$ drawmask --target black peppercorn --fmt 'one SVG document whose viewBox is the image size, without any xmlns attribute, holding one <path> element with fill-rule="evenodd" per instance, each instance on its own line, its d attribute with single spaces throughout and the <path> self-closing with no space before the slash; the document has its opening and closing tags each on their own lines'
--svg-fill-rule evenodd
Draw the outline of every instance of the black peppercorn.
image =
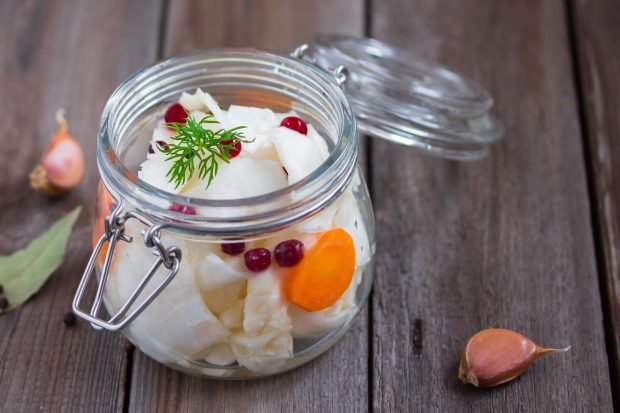
<svg viewBox="0 0 620 413">
<path fill-rule="evenodd" d="M 1 295 L 4 291 L 4 288 L 2 284 L 0 284 L 0 293 Z"/>
<path fill-rule="evenodd" d="M 8 308 L 9 307 L 9 303 L 8 300 L 4 297 L 0 297 L 0 310 L 4 310 Z"/>
<path fill-rule="evenodd" d="M 63 319 L 64 324 L 68 327 L 71 327 L 75 325 L 76 321 L 76 316 L 71 312 L 67 312 L 69 313 L 66 313 Z"/>
</svg>

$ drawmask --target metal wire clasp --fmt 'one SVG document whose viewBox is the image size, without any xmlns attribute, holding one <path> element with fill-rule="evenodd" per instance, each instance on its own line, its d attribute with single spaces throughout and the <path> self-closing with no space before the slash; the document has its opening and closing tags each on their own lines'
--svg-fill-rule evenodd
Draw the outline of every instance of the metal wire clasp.
<svg viewBox="0 0 620 413">
<path fill-rule="evenodd" d="M 340 65 L 333 69 L 327 69 L 320 66 L 313 57 L 309 56 L 308 53 L 310 46 L 307 44 L 302 44 L 289 54 L 292 58 L 296 58 L 301 60 L 305 60 L 323 70 L 325 70 L 333 76 L 338 85 L 343 89 L 349 77 L 349 71 L 346 66 Z"/>
<path fill-rule="evenodd" d="M 128 211 L 121 215 L 125 205 L 121 202 L 105 220 L 105 231 L 98 241 L 91 255 L 81 279 L 73 301 L 72 309 L 76 315 L 90 322 L 95 329 L 105 329 L 111 331 L 118 331 L 134 320 L 163 290 L 174 278 L 178 272 L 182 255 L 181 250 L 175 246 L 165 247 L 161 241 L 160 230 L 164 228 L 162 224 L 153 224 L 148 218 L 134 211 Z M 131 219 L 135 219 L 149 227 L 144 233 L 144 242 L 147 248 L 152 248 L 154 254 L 157 258 L 149 268 L 147 272 L 126 301 L 116 313 L 106 320 L 98 316 L 100 310 L 114 252 L 118 241 L 133 242 L 133 239 L 125 234 L 125 223 Z M 92 275 L 95 271 L 95 263 L 107 241 L 108 247 L 104 260 L 94 300 L 88 312 L 79 307 Z M 161 265 L 168 269 L 168 273 L 155 289 L 150 292 L 135 308 L 131 308 Z"/>
</svg>

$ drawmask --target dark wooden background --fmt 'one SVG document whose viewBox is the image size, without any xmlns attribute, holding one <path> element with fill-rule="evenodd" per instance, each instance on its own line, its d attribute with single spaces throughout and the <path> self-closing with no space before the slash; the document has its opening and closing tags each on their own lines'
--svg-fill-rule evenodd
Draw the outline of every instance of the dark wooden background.
<svg viewBox="0 0 620 413">
<path fill-rule="evenodd" d="M 3 412 L 83 412 L 310 411 L 323 412 L 402 411 L 605 412 L 620 408 L 619 362 L 620 358 L 620 93 L 620 2 L 612 0 L 530 1 L 465 0 L 271 0 L 267 1 L 133 0 L 1 0 L 0 13 L 0 255 L 22 247 L 73 206 L 86 205 L 72 238 L 66 262 L 36 297 L 19 310 L 0 316 L 0 407 Z M 378 232 L 377 277 L 371 299 L 350 332 L 328 354 L 292 372 L 265 380 L 224 382 L 196 379 L 171 371 L 125 345 L 121 335 L 93 331 L 83 322 L 70 329 L 62 324 L 88 253 L 97 173 L 94 156 L 96 131 L 102 106 L 113 89 L 133 71 L 160 58 L 196 48 L 251 46 L 287 51 L 323 32 L 368 35 L 437 59 L 477 80 L 496 97 L 496 114 L 505 123 L 507 135 L 483 162 L 459 163 L 436 159 L 380 141 L 369 141 L 363 156 L 374 202 Z M 455 379 L 460 350 L 471 333 L 491 325 L 516 329 L 547 346 L 573 346 L 569 353 L 539 361 L 522 379 L 489 392 L 462 385 Z M 71 130 L 84 147 L 89 165 L 81 187 L 60 200 L 49 201 L 28 189 L 27 177 L 54 129 L 54 113 L 59 106 L 67 109 Z"/>
</svg>

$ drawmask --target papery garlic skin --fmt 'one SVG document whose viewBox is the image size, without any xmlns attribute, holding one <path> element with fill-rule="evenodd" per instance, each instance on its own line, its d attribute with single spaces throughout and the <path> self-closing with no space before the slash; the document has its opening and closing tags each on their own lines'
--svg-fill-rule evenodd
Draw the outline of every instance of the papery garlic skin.
<svg viewBox="0 0 620 413">
<path fill-rule="evenodd" d="M 458 375 L 459 379 L 464 383 L 468 383 L 481 388 L 493 387 L 503 384 L 516 378 L 522 374 L 541 356 L 555 352 L 563 352 L 569 349 L 552 349 L 540 347 L 526 337 L 512 330 L 490 328 L 479 332 L 469 339 L 462 354 Z"/>
<path fill-rule="evenodd" d="M 69 191 L 79 184 L 84 174 L 85 166 L 84 155 L 81 147 L 75 138 L 68 133 L 68 126 L 64 116 L 64 110 L 58 110 L 57 115 L 58 131 L 53 135 L 44 152 L 40 164 L 30 173 L 30 183 L 32 188 L 41 192 L 49 196 L 57 196 Z"/>
</svg>

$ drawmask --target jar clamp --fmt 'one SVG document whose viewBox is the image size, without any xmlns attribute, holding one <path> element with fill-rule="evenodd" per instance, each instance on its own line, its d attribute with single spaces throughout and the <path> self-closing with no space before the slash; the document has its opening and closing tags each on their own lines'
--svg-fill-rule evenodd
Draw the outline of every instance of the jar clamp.
<svg viewBox="0 0 620 413">
<path fill-rule="evenodd" d="M 99 239 L 90 257 L 74 298 L 72 308 L 77 315 L 90 322 L 95 329 L 104 329 L 110 331 L 117 331 L 122 329 L 143 312 L 148 306 L 166 287 L 174 278 L 178 272 L 182 255 L 181 250 L 175 246 L 165 247 L 162 243 L 160 236 L 160 231 L 166 224 L 154 224 L 144 215 L 136 211 L 129 211 L 122 214 L 125 205 L 121 201 L 111 214 L 105 218 L 105 231 Z M 157 257 L 135 289 L 118 311 L 107 320 L 98 317 L 116 245 L 119 240 L 125 242 L 133 242 L 132 237 L 126 236 L 124 232 L 126 221 L 135 219 L 150 228 L 144 233 L 144 243 L 147 248 L 152 248 L 153 254 Z M 95 264 L 107 241 L 108 245 L 93 304 L 88 313 L 80 307 L 85 291 L 91 277 L 95 272 Z M 140 303 L 133 309 L 129 311 L 139 296 L 153 276 L 162 264 L 169 272 L 154 290 Z"/>
</svg>

